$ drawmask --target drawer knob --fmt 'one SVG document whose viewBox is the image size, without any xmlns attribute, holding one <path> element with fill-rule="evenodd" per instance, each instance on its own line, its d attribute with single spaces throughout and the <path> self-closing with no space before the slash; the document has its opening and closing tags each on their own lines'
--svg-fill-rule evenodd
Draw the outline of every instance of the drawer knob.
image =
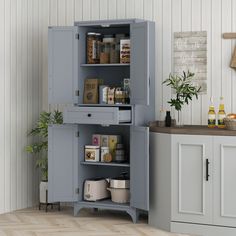
<svg viewBox="0 0 236 236">
<path fill-rule="evenodd" d="M 91 117 L 91 114 L 90 113 L 86 116 Z"/>
</svg>

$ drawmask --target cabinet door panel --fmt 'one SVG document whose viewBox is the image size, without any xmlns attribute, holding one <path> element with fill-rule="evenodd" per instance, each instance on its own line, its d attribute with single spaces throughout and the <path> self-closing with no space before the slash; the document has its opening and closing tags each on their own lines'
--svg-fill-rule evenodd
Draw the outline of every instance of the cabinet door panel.
<svg viewBox="0 0 236 236">
<path fill-rule="evenodd" d="M 131 206 L 136 208 L 145 210 L 149 210 L 149 128 L 145 127 L 139 127 L 131 127 L 130 148 L 130 164 L 131 162 L 130 177 L 131 185 L 130 189 L 131 193 Z"/>
<path fill-rule="evenodd" d="M 206 160 L 208 159 L 211 165 L 212 163 L 211 159 L 212 142 L 212 138 L 205 136 L 176 135 L 175 135 L 173 135 L 172 150 L 173 174 L 172 178 L 173 184 L 173 200 L 172 198 L 173 205 L 172 220 L 176 221 L 180 221 L 200 223 L 212 223 L 211 200 L 212 194 L 211 185 L 212 181 L 211 168 L 209 168 L 209 180 L 206 179 Z"/>
<path fill-rule="evenodd" d="M 236 227 L 236 187 L 235 183 L 236 179 L 236 137 L 214 137 L 214 174 L 213 178 L 214 180 L 213 184 L 214 194 L 214 224 L 227 226 L 231 226 Z"/>
<path fill-rule="evenodd" d="M 48 151 L 48 182 L 49 186 L 48 195 L 49 202 L 64 201 L 69 202 L 73 202 L 78 200 L 78 194 L 76 190 L 78 187 L 78 149 L 77 126 L 75 125 L 54 125 L 48 128 L 48 144 L 49 142 Z"/>
<path fill-rule="evenodd" d="M 135 23 L 131 24 L 131 76 L 130 74 L 131 82 L 131 104 L 149 105 L 149 75 L 150 77 L 149 70 L 149 26 L 150 22 L 143 22 L 139 23 Z"/>
<path fill-rule="evenodd" d="M 77 31 L 77 27 L 66 27 L 49 27 L 48 56 L 49 66 L 48 70 L 49 86 L 49 104 L 69 104 L 78 103 L 78 97 L 76 97 L 76 90 L 78 90 L 78 46 Z"/>
</svg>

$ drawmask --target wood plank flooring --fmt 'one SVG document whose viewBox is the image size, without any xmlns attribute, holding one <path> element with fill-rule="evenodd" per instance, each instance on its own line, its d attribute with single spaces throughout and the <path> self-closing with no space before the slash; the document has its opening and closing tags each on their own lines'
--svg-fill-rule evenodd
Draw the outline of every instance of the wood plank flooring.
<svg viewBox="0 0 236 236">
<path fill-rule="evenodd" d="M 159 230 L 153 228 L 147 225 L 147 220 L 143 218 L 140 220 L 138 224 L 133 224 L 129 216 L 124 213 L 118 212 L 103 211 L 99 210 L 98 212 L 91 212 L 91 210 L 82 210 L 78 217 L 73 217 L 72 209 L 68 207 L 63 207 L 61 212 L 54 210 L 45 213 L 45 211 L 36 209 L 27 209 L 0 215 L 0 236 L 153 236 L 176 236 L 180 234 L 172 234 Z"/>
</svg>

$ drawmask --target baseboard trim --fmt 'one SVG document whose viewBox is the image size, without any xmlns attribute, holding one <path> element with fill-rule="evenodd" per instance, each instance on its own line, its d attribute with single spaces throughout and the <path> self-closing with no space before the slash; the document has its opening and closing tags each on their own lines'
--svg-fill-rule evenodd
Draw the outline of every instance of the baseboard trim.
<svg viewBox="0 0 236 236">
<path fill-rule="evenodd" d="M 209 225 L 193 224 L 189 223 L 175 222 L 171 222 L 171 232 L 189 234 L 203 236 L 220 236 L 224 235 L 231 236 L 235 236 L 236 234 L 236 228 L 230 227 L 225 227 Z"/>
</svg>

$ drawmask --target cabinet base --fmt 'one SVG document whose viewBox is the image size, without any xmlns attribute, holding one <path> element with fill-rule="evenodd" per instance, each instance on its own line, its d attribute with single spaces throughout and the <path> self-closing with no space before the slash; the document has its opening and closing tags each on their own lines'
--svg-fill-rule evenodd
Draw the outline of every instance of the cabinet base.
<svg viewBox="0 0 236 236">
<path fill-rule="evenodd" d="M 89 202 L 85 201 L 81 201 L 77 203 L 74 204 L 74 216 L 77 216 L 82 208 L 102 209 L 114 210 L 119 211 L 124 211 L 131 216 L 133 223 L 137 223 L 137 222 L 139 218 L 139 210 L 130 206 L 131 205 L 125 204 L 118 204 L 114 203 L 109 200 L 103 200 L 105 201 Z"/>
<path fill-rule="evenodd" d="M 197 235 L 206 236 L 220 236 L 224 235 L 231 236 L 235 236 L 236 234 L 236 228 L 230 227 L 226 227 L 211 225 L 206 225 L 196 224 L 177 222 L 171 222 L 171 232 L 180 233 Z"/>
</svg>

